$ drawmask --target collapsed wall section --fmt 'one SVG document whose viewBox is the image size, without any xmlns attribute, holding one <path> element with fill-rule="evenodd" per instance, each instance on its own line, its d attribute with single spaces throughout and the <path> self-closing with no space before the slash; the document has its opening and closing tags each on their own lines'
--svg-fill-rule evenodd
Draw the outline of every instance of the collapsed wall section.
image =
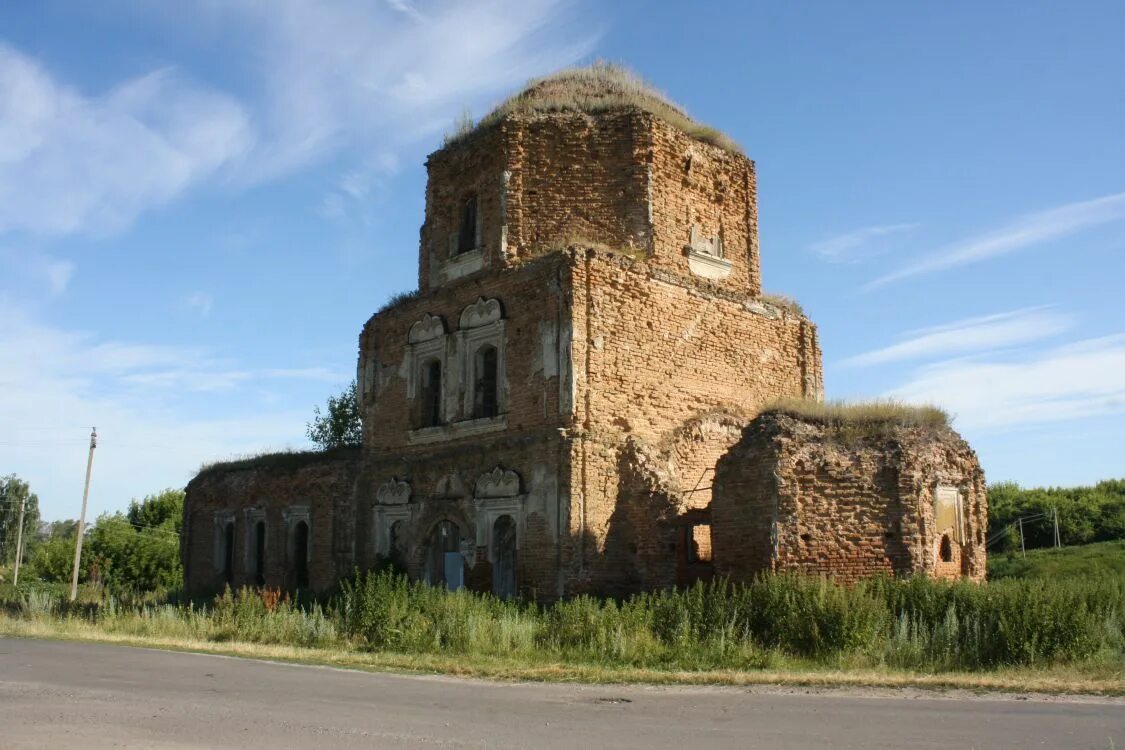
<svg viewBox="0 0 1125 750">
<path fill-rule="evenodd" d="M 974 453 L 961 437 L 947 427 L 882 425 L 827 425 L 781 413 L 768 413 L 757 418 L 716 468 L 712 508 L 715 573 L 745 582 L 759 573 L 793 571 L 827 575 L 846 583 L 877 574 L 901 575 L 919 573 L 945 578 L 984 579 L 987 506 L 984 476 Z"/>
</svg>

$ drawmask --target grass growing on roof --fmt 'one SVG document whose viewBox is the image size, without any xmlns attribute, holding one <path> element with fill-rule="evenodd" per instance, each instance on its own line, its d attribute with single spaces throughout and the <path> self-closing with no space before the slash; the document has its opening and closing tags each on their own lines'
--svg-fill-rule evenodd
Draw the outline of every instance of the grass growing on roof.
<svg viewBox="0 0 1125 750">
<path fill-rule="evenodd" d="M 198 477 L 207 474 L 252 469 L 266 468 L 280 470 L 295 470 L 317 462 L 358 456 L 360 448 L 350 446 L 320 451 L 316 450 L 296 451 L 282 451 L 240 456 L 229 460 L 206 463 L 199 468 Z"/>
<path fill-rule="evenodd" d="M 830 428 L 838 435 L 847 439 L 879 436 L 894 428 L 927 428 L 936 429 L 950 427 L 950 418 L 947 412 L 934 405 L 913 405 L 891 400 L 876 400 L 852 402 L 836 401 L 821 402 L 809 399 L 782 399 L 763 409 L 762 415 L 775 414 L 784 415 Z"/>
<path fill-rule="evenodd" d="M 567 68 L 545 77 L 532 80 L 524 89 L 505 100 L 476 124 L 463 114 L 453 132 L 445 134 L 446 145 L 458 142 L 469 135 L 493 124 L 510 114 L 539 114 L 555 112 L 573 112 L 594 113 L 612 109 L 632 107 L 650 113 L 697 139 L 735 153 L 742 153 L 741 148 L 728 136 L 716 129 L 693 120 L 683 109 L 633 71 L 623 66 L 605 61 L 598 61 L 588 66 Z"/>
<path fill-rule="evenodd" d="M 793 298 L 787 295 L 772 293 L 762 293 L 760 296 L 761 300 L 766 303 L 801 317 L 807 317 L 803 307 Z"/>
</svg>

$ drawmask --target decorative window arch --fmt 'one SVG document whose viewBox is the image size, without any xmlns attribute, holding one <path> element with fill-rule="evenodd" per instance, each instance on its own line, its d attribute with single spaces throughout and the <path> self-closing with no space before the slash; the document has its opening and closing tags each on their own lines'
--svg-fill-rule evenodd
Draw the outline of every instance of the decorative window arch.
<svg viewBox="0 0 1125 750">
<path fill-rule="evenodd" d="M 427 313 L 412 325 L 408 334 L 408 350 L 409 368 L 407 382 L 407 397 L 414 402 L 415 424 L 421 428 L 436 426 L 446 421 L 450 413 L 447 402 L 448 384 L 451 380 L 448 365 L 447 346 L 448 338 L 444 321 L 438 316 Z"/>
<path fill-rule="evenodd" d="M 462 412 L 466 417 L 474 419 L 497 419 L 505 413 L 507 384 L 505 369 L 505 324 L 503 309 L 499 299 L 479 297 L 477 301 L 465 308 L 460 315 L 458 335 L 463 378 L 461 383 L 462 397 Z"/>
</svg>

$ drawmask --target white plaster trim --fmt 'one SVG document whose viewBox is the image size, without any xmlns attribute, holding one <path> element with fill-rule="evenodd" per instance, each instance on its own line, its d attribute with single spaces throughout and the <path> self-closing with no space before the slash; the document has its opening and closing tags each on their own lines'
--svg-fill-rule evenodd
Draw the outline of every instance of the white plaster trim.
<svg viewBox="0 0 1125 750">
<path fill-rule="evenodd" d="M 380 485 L 376 491 L 376 502 L 382 505 L 399 505 L 407 503 L 410 499 L 412 492 L 410 484 L 393 477 Z"/>
<path fill-rule="evenodd" d="M 492 433 L 502 431 L 507 428 L 507 416 L 502 414 L 497 417 L 467 420 L 439 426 L 415 429 L 408 432 L 408 443 L 417 445 L 434 443 L 466 437 Z"/>
<path fill-rule="evenodd" d="M 483 326 L 501 319 L 502 315 L 502 309 L 499 300 L 492 298 L 486 298 L 482 296 L 473 303 L 465 307 L 459 318 L 459 329 L 463 330 Z"/>
<path fill-rule="evenodd" d="M 726 279 L 730 274 L 732 269 L 732 262 L 709 254 L 699 252 L 689 247 L 687 251 L 689 270 L 698 277 L 714 280 Z"/>
<path fill-rule="evenodd" d="M 444 321 L 438 316 L 427 313 L 425 313 L 422 318 L 413 324 L 409 330 L 408 337 L 408 343 L 412 344 L 416 344 L 436 339 L 442 336 L 446 333 Z"/>
<path fill-rule="evenodd" d="M 253 553 L 256 549 L 254 536 L 256 528 L 258 522 L 266 522 L 266 539 L 267 545 L 269 532 L 265 509 L 259 508 L 245 508 L 243 512 L 246 526 L 244 536 L 245 540 L 244 551 L 244 566 L 246 571 L 252 572 L 253 568 Z"/>
<path fill-rule="evenodd" d="M 390 539 L 389 532 L 392 525 L 397 521 L 402 521 L 409 523 L 413 514 L 414 505 L 401 505 L 399 506 L 375 506 L 373 510 L 374 534 L 374 555 L 387 555 L 390 551 Z"/>
<path fill-rule="evenodd" d="M 461 414 L 467 417 L 472 417 L 474 404 L 476 373 L 476 353 L 484 344 L 492 345 L 497 351 L 497 414 L 506 414 L 508 384 L 507 386 L 505 355 L 505 321 L 500 318 L 488 323 L 457 332 L 461 366 L 460 371 L 462 376 L 460 380 Z M 463 312 L 462 320 L 466 319 Z"/>
<path fill-rule="evenodd" d="M 520 477 L 516 472 L 497 466 L 494 469 L 481 475 L 475 482 L 475 496 L 479 498 L 497 498 L 514 497 L 519 494 L 520 486 Z"/>
<path fill-rule="evenodd" d="M 503 516 L 511 516 L 516 526 L 516 546 L 519 550 L 526 528 L 526 495 L 519 495 L 514 497 L 500 498 L 479 498 L 474 501 L 477 513 L 476 536 L 476 546 L 486 548 L 486 557 L 490 563 L 494 563 L 493 529 L 496 521 Z"/>
<path fill-rule="evenodd" d="M 483 268 L 483 253 L 478 244 L 477 248 L 467 252 L 451 256 L 441 265 L 440 272 L 444 282 L 454 280 L 475 272 Z"/>
<path fill-rule="evenodd" d="M 228 523 L 235 524 L 235 510 L 223 510 L 213 512 L 214 536 L 214 557 L 213 559 L 215 571 L 222 572 L 224 561 L 225 556 L 223 547 L 225 542 L 225 529 Z"/>
</svg>

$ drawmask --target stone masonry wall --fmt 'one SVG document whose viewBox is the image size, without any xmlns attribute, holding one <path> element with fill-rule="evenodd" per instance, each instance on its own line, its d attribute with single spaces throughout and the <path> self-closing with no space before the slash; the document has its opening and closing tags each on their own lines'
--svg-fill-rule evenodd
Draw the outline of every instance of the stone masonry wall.
<svg viewBox="0 0 1125 750">
<path fill-rule="evenodd" d="M 985 574 L 984 540 L 987 517 L 984 477 L 973 451 L 951 429 L 895 427 L 873 437 L 841 437 L 833 428 L 771 413 L 749 425 L 742 440 L 718 463 L 712 505 L 715 573 L 744 581 L 763 571 L 798 571 L 827 574 L 846 583 L 877 574 L 925 573 L 939 577 L 966 577 L 982 581 Z M 960 497 L 963 528 L 959 533 L 949 521 L 938 528 L 934 497 L 939 487 Z M 949 540 L 950 561 L 941 561 L 942 536 Z"/>
<path fill-rule="evenodd" d="M 222 526 L 228 519 L 234 522 L 234 561 L 232 586 L 256 585 L 254 527 L 259 518 L 266 523 L 265 587 L 293 589 L 296 584 L 291 533 L 298 519 L 306 519 L 309 526 L 309 581 L 311 590 L 324 591 L 334 583 L 338 574 L 347 574 L 347 570 L 338 570 L 341 550 L 337 547 L 337 503 L 352 496 L 359 466 L 359 450 L 262 460 L 259 467 L 226 469 L 221 466 L 202 472 L 188 484 L 184 508 L 184 536 L 181 553 L 185 571 L 185 588 L 194 595 L 219 592 L 225 585 L 222 566 Z"/>
</svg>

